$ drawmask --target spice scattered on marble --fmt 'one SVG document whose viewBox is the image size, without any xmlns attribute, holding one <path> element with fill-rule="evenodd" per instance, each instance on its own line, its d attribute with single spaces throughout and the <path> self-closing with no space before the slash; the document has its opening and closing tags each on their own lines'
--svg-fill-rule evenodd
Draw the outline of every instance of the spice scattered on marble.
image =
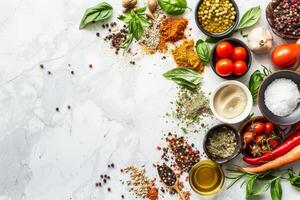
<svg viewBox="0 0 300 200">
<path fill-rule="evenodd" d="M 206 117 L 210 117 L 213 115 L 209 105 L 209 100 L 203 90 L 199 87 L 194 90 L 190 90 L 184 87 L 180 87 L 180 89 L 177 95 L 177 97 L 175 105 L 175 111 L 173 112 L 176 118 L 180 121 L 184 128 L 186 128 L 190 125 L 200 124 L 201 128 L 206 128 L 206 124 L 205 126 L 201 121 Z"/>
<path fill-rule="evenodd" d="M 185 38 L 185 36 L 184 32 L 187 27 L 188 23 L 188 20 L 184 18 L 167 18 L 165 19 L 164 19 L 160 27 L 160 37 L 157 49 L 160 51 L 164 51 L 167 50 L 167 43 L 169 42 L 173 43 L 183 39 Z"/>
<path fill-rule="evenodd" d="M 178 66 L 183 67 L 194 69 L 194 70 L 199 72 L 203 72 L 204 68 L 204 66 L 202 62 L 200 60 L 198 56 L 195 51 L 195 47 L 194 40 L 185 40 L 187 41 L 183 41 L 183 43 L 176 47 L 172 52 L 173 57 L 175 61 Z"/>
<path fill-rule="evenodd" d="M 137 197 L 146 198 L 152 200 L 157 200 L 158 198 L 158 190 L 155 185 L 155 180 L 150 180 L 150 179 L 146 174 L 145 167 L 144 165 L 140 166 L 142 167 L 130 166 L 124 169 L 121 169 L 121 172 L 130 174 L 130 178 L 127 182 L 121 181 L 124 185 L 126 182 L 129 189 L 129 191 L 136 195 Z"/>
<path fill-rule="evenodd" d="M 109 33 L 106 37 L 105 35 L 104 41 L 109 42 L 112 49 L 114 49 L 116 55 L 119 54 L 120 49 L 119 47 L 127 38 L 127 32 L 125 24 L 121 29 L 117 27 L 117 24 L 113 23 L 113 25 L 111 24 L 110 26 L 115 28 L 111 29 L 110 29 Z M 104 27 L 106 28 L 105 24 Z M 108 23 L 107 25 L 109 26 Z"/>
<path fill-rule="evenodd" d="M 170 167 L 171 167 L 182 174 L 184 172 L 188 172 L 193 165 L 199 161 L 201 156 L 202 158 L 202 154 L 200 154 L 200 151 L 195 148 L 193 144 L 189 144 L 185 137 L 181 136 L 177 136 L 177 134 L 168 133 L 168 135 L 164 138 L 165 142 L 166 140 L 167 146 L 158 148 L 163 150 L 162 151 L 161 160 L 167 163 L 169 163 Z"/>
<path fill-rule="evenodd" d="M 166 16 L 163 13 L 161 9 L 157 9 L 154 13 L 154 18 L 151 22 L 151 24 L 149 27 L 145 27 L 144 29 L 144 33 L 140 41 L 140 43 L 144 48 L 144 49 L 147 53 L 152 54 L 156 52 L 157 50 L 158 45 L 160 36 L 160 26 L 163 20 Z"/>
</svg>

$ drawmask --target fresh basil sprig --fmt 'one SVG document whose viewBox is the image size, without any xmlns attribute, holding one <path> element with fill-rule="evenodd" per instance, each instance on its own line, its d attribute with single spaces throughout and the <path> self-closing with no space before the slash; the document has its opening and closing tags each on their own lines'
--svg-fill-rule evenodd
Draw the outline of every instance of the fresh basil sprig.
<svg viewBox="0 0 300 200">
<path fill-rule="evenodd" d="M 185 0 L 158 0 L 158 3 L 162 10 L 166 13 L 172 15 L 180 15 L 184 13 L 187 7 L 187 1 Z"/>
<path fill-rule="evenodd" d="M 202 76 L 197 72 L 191 69 L 181 67 L 177 67 L 163 74 L 164 77 L 175 82 L 179 85 L 184 86 L 186 86 L 192 89 L 195 89 L 202 79 Z"/>
<path fill-rule="evenodd" d="M 261 194 L 270 188 L 270 193 L 273 200 L 282 200 L 282 190 L 281 181 L 287 180 L 293 186 L 299 189 L 300 187 L 300 171 L 297 176 L 293 170 L 293 169 L 284 170 L 276 169 L 257 174 L 250 174 L 237 170 L 227 169 L 230 173 L 225 177 L 232 180 L 227 189 L 231 187 L 236 183 L 243 178 L 247 179 L 242 182 L 241 187 L 245 184 L 246 186 L 246 197 L 247 199 L 251 197 L 256 196 Z M 286 177 L 288 174 L 288 178 Z"/>
<path fill-rule="evenodd" d="M 245 12 L 245 13 L 242 17 L 237 27 L 236 26 L 236 30 L 239 30 L 250 27 L 257 23 L 261 15 L 261 10 L 260 6 L 256 6 L 256 7 L 251 8 Z"/>
<path fill-rule="evenodd" d="M 83 29 L 84 28 L 88 25 L 92 23 L 99 22 L 103 22 L 110 18 L 111 17 L 113 13 L 113 9 L 111 5 L 105 2 L 102 2 L 92 7 L 87 9 L 84 14 L 81 20 L 80 24 L 79 29 Z"/>
<path fill-rule="evenodd" d="M 254 71 L 254 72 L 250 77 L 250 78 L 249 82 L 248 87 L 252 95 L 253 101 L 255 104 L 257 100 L 258 91 L 265 77 L 269 76 L 272 72 L 264 66 L 262 64 L 263 68 L 263 72 L 262 72 L 259 70 Z"/>
<path fill-rule="evenodd" d="M 247 198 L 260 195 L 266 190 L 266 189 L 265 185 L 264 187 L 260 187 L 256 188 L 255 185 L 256 182 L 259 175 L 252 175 L 254 176 L 250 176 L 246 182 L 246 198 Z"/>
<path fill-rule="evenodd" d="M 276 179 L 271 181 L 270 185 L 271 189 L 270 189 L 272 200 L 281 200 L 282 194 L 281 179 L 279 175 Z"/>
<path fill-rule="evenodd" d="M 211 49 L 208 43 L 200 39 L 199 39 L 196 44 L 196 51 L 198 56 L 202 62 L 206 64 L 209 63 L 210 58 L 211 54 Z"/>
<path fill-rule="evenodd" d="M 117 18 L 127 24 L 128 28 L 128 34 L 127 38 L 121 46 L 118 47 L 121 48 L 127 49 L 130 45 L 132 43 L 133 39 L 139 40 L 142 36 L 144 31 L 144 27 L 146 27 L 150 26 L 150 23 L 147 18 L 145 13 L 146 9 L 146 7 L 145 7 L 134 10 L 132 9 L 126 12 L 125 15 L 122 15 Z"/>
<path fill-rule="evenodd" d="M 291 169 L 288 170 L 289 177 L 288 179 L 291 185 L 292 185 L 298 189 L 300 189 L 300 171 L 298 175 L 295 175 L 294 171 Z"/>
</svg>

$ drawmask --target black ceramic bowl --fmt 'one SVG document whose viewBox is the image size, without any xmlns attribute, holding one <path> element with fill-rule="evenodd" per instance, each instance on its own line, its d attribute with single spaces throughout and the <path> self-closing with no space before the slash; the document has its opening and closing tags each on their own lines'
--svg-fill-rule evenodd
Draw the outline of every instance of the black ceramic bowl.
<svg viewBox="0 0 300 200">
<path fill-rule="evenodd" d="M 265 123 L 269 122 L 269 120 L 263 116 L 254 116 L 249 119 L 242 124 L 239 129 L 239 133 L 241 134 L 241 138 L 243 136 L 242 135 L 246 130 L 249 126 L 255 122 L 260 122 Z M 275 123 L 274 125 L 274 132 L 282 138 L 284 138 L 284 137 L 281 132 L 279 128 Z M 245 149 L 241 148 L 241 152 L 244 156 L 248 157 L 252 157 L 252 155 Z M 244 145 L 243 142 L 242 143 L 242 145 Z M 242 138 L 240 139 L 242 140 Z"/>
<path fill-rule="evenodd" d="M 292 80 L 298 87 L 299 90 L 300 88 L 300 75 L 295 72 L 288 70 L 283 70 L 274 73 L 265 79 L 260 87 L 258 97 L 258 102 L 259 108 L 261 112 L 267 119 L 275 124 L 282 125 L 291 125 L 299 121 L 300 119 L 300 104 L 298 104 L 297 108 L 290 114 L 286 116 L 281 117 L 281 116 L 274 115 L 267 107 L 264 102 L 265 98 L 264 94 L 266 89 L 270 83 L 272 83 L 275 79 L 284 78 Z"/>
<path fill-rule="evenodd" d="M 209 158 L 214 161 L 218 163 L 219 164 L 223 164 L 228 162 L 234 158 L 238 155 L 239 155 L 241 148 L 241 137 L 238 131 L 232 126 L 228 124 L 220 124 L 213 127 L 209 130 L 205 136 L 203 143 L 203 147 L 204 151 Z M 226 158 L 222 159 L 216 159 L 211 155 L 206 146 L 206 144 L 210 135 L 213 134 L 213 131 L 222 127 L 225 127 L 232 130 L 234 132 L 236 139 L 237 142 L 237 146 L 233 154 L 230 156 Z"/>
<path fill-rule="evenodd" d="M 245 43 L 238 39 L 234 38 L 228 38 L 218 41 L 214 47 L 213 47 L 211 56 L 210 60 L 210 64 L 213 70 L 219 77 L 229 80 L 234 80 L 244 76 L 249 70 L 251 66 L 252 60 L 251 50 L 248 47 Z M 246 50 L 248 55 L 245 61 L 247 64 L 247 70 L 244 74 L 239 76 L 233 74 L 229 76 L 222 76 L 217 73 L 215 68 L 217 61 L 216 48 L 219 43 L 223 42 L 226 41 L 232 44 L 233 46 L 238 47 L 244 47 Z"/>
<path fill-rule="evenodd" d="M 238 7 L 235 1 L 234 0 L 230 0 L 230 1 L 233 5 L 234 9 L 235 7 L 236 15 L 235 20 L 233 24 L 231 25 L 229 29 L 228 28 L 225 32 L 219 33 L 212 33 L 205 30 L 200 23 L 198 19 L 198 11 L 200 6 L 204 0 L 199 0 L 198 4 L 196 5 L 195 12 L 195 20 L 198 27 L 204 34 L 211 37 L 216 39 L 220 39 L 225 38 L 230 35 L 233 34 L 233 30 L 235 29 L 238 24 L 239 20 L 239 12 Z"/>
</svg>

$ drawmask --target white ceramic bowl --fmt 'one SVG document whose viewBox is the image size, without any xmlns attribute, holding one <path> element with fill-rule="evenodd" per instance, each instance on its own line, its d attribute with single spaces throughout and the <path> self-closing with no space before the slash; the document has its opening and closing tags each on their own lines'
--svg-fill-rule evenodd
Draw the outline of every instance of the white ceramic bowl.
<svg viewBox="0 0 300 200">
<path fill-rule="evenodd" d="M 253 105 L 253 101 L 252 96 L 249 90 L 245 85 L 238 81 L 232 80 L 228 81 L 225 81 L 218 85 L 211 94 L 210 97 L 210 107 L 213 113 L 216 117 L 216 118 L 225 123 L 231 124 L 235 124 L 240 122 L 242 121 L 248 117 L 252 109 Z M 234 85 L 239 87 L 245 92 L 247 99 L 247 103 L 244 111 L 238 116 L 234 118 L 228 119 L 229 118 L 225 118 L 219 115 L 215 109 L 214 104 L 214 100 L 215 96 L 220 89 L 229 85 Z"/>
</svg>

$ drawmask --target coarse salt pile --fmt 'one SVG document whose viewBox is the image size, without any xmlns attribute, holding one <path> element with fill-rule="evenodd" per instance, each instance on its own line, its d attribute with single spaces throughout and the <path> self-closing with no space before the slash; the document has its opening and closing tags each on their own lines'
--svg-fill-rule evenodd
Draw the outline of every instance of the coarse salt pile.
<svg viewBox="0 0 300 200">
<path fill-rule="evenodd" d="M 286 116 L 290 114 L 295 110 L 297 106 L 300 101 L 300 94 L 299 89 L 295 83 L 291 80 L 285 78 L 281 78 L 273 81 L 267 88 L 265 92 L 265 97 L 264 101 L 268 109 L 274 114 L 278 116 Z"/>
</svg>

